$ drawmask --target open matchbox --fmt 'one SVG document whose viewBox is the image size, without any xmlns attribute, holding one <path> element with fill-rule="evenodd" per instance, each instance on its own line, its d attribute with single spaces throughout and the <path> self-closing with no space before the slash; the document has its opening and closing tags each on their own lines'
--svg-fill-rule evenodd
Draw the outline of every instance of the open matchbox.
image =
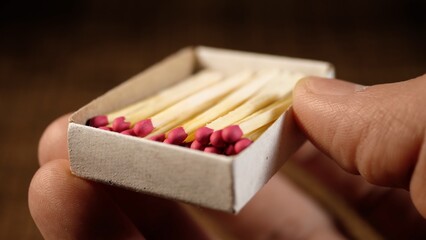
<svg viewBox="0 0 426 240">
<path fill-rule="evenodd" d="M 335 74 L 332 65 L 325 62 L 275 56 L 198 46 L 185 48 L 170 56 L 99 97 L 77 111 L 70 117 L 68 131 L 68 142 L 71 170 L 75 175 L 88 179 L 118 186 L 136 191 L 219 210 L 237 213 L 252 198 L 281 166 L 290 155 L 300 146 L 304 139 L 298 130 L 293 120 L 291 108 L 284 113 L 255 141 L 246 149 L 237 155 L 229 156 L 207 153 L 182 147 L 97 129 L 86 125 L 87 120 L 94 116 L 110 112 L 152 95 L 159 91 L 184 79 L 200 69 L 211 69 L 230 74 L 242 69 L 258 70 L 275 68 L 299 72 L 309 75 L 331 77 Z"/>
</svg>

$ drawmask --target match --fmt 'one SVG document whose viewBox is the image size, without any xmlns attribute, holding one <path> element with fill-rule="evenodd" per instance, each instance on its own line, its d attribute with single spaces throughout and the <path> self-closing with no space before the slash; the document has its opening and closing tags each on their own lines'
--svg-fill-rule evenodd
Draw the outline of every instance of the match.
<svg viewBox="0 0 426 240">
<path fill-rule="evenodd" d="M 244 134 L 244 137 L 249 139 L 253 141 L 257 140 L 272 124 L 273 123 L 270 123 L 250 133 L 246 134 Z"/>
</svg>

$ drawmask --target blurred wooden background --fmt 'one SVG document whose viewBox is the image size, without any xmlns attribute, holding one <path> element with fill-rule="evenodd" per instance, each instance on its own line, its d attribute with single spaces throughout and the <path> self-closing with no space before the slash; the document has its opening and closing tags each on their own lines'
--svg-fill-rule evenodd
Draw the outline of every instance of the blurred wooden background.
<svg viewBox="0 0 426 240">
<path fill-rule="evenodd" d="M 0 118 L 0 239 L 42 239 L 31 218 L 27 205 L 27 189 L 32 176 L 37 168 L 37 146 L 39 137 L 47 124 L 61 114 L 75 110 L 97 96 L 180 48 L 190 45 L 203 45 L 329 61 L 335 64 L 338 77 L 363 84 L 372 84 L 404 80 L 426 73 L 426 3 L 420 0 L 400 1 L 383 0 L 369 1 L 308 0 L 304 1 L 211 1 L 184 0 L 180 1 L 134 1 L 68 0 L 58 1 L 47 0 L 43 1 L 1 1 L 0 9 L 0 107 L 7 115 Z"/>
</svg>

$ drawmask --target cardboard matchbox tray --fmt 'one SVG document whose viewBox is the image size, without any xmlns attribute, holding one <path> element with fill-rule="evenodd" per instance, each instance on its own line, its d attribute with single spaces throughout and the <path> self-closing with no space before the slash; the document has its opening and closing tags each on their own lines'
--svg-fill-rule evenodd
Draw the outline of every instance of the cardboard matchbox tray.
<svg viewBox="0 0 426 240">
<path fill-rule="evenodd" d="M 231 212 L 238 212 L 272 176 L 282 165 L 285 161 L 303 142 L 303 138 L 294 123 L 291 108 L 276 121 L 252 144 L 238 155 L 228 156 L 213 154 L 102 130 L 84 125 L 93 116 L 105 114 L 147 97 L 184 79 L 198 70 L 206 68 L 218 70 L 225 73 L 231 73 L 243 69 L 254 69 L 277 68 L 305 73 L 311 75 L 330 77 L 334 75 L 333 67 L 329 63 L 316 61 L 204 47 L 185 48 L 170 56 L 99 97 L 80 109 L 71 116 L 68 131 L 68 142 L 71 171 L 77 176 L 145 193 L 186 202 L 214 209 Z"/>
</svg>

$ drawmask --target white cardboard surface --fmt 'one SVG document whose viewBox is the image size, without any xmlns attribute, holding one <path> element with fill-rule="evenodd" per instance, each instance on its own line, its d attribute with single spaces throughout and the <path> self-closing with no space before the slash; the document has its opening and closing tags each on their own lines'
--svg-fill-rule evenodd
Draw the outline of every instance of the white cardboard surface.
<svg viewBox="0 0 426 240">
<path fill-rule="evenodd" d="M 203 47 L 183 49 L 113 89 L 82 108 L 71 116 L 68 132 L 68 144 L 72 172 L 80 177 L 115 185 L 137 191 L 183 201 L 210 208 L 231 212 L 238 212 L 271 177 L 297 148 L 304 141 L 294 124 L 291 109 L 284 114 L 258 139 L 248 148 L 239 155 L 229 157 L 221 155 L 207 153 L 101 130 L 84 125 L 86 120 L 96 115 L 104 114 L 150 95 L 190 75 L 198 68 L 211 68 L 228 73 L 245 68 L 263 69 L 272 67 L 303 72 L 309 75 L 330 76 L 334 74 L 332 65 L 324 62 L 289 58 Z"/>
</svg>

